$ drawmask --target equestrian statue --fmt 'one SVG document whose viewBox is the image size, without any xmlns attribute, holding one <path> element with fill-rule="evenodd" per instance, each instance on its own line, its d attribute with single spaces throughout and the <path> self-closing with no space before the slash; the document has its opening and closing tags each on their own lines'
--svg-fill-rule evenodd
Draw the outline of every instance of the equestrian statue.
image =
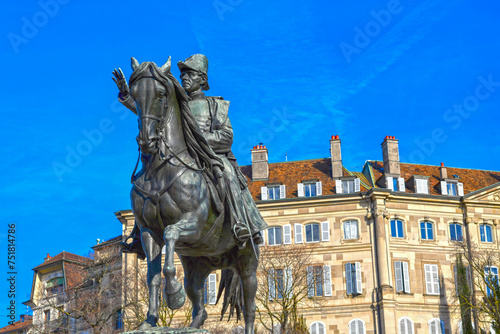
<svg viewBox="0 0 500 334">
<path fill-rule="evenodd" d="M 136 253 L 138 257 L 147 260 L 147 280 L 149 292 L 149 306 L 146 320 L 138 328 L 145 329 L 157 327 L 160 282 L 162 270 L 165 277 L 164 296 L 169 308 L 178 309 L 184 305 L 186 292 L 193 305 L 192 321 L 189 327 L 200 328 L 207 317 L 203 295 L 204 283 L 209 274 L 216 269 L 222 269 L 217 300 L 224 294 L 221 320 L 229 305 L 239 318 L 242 309 L 245 323 L 245 334 L 254 333 L 257 281 L 256 273 L 259 259 L 259 245 L 262 241 L 261 231 L 268 228 L 253 200 L 244 177 L 231 150 L 233 131 L 228 115 L 229 102 L 219 97 L 207 97 L 203 91 L 209 90 L 208 79 L 208 59 L 203 55 L 197 54 L 177 63 L 181 73 L 182 87 L 171 73 L 171 58 L 161 67 L 152 62 L 140 63 L 132 57 L 132 72 L 128 85 L 121 68 L 113 71 L 113 78 L 119 89 L 118 100 L 138 116 L 139 132 L 137 139 L 140 154 L 132 176 L 131 205 L 135 220 L 130 243 L 123 242 L 123 251 Z M 184 286 L 177 280 L 174 262 L 174 251 L 178 256 L 184 268 Z M 161 248 L 166 245 L 165 261 L 162 269 Z M 140 159 L 143 167 L 137 172 Z"/>
</svg>

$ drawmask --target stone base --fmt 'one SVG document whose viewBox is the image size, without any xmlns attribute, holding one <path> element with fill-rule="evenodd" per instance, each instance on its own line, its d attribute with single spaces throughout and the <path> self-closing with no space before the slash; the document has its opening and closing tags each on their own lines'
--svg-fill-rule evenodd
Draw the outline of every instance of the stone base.
<svg viewBox="0 0 500 334">
<path fill-rule="evenodd" d="M 205 333 L 209 334 L 210 333 L 206 330 L 202 329 L 190 328 L 178 328 L 161 327 L 157 327 L 153 328 L 144 330 L 136 330 L 123 333 L 124 334 L 192 334 Z"/>
</svg>

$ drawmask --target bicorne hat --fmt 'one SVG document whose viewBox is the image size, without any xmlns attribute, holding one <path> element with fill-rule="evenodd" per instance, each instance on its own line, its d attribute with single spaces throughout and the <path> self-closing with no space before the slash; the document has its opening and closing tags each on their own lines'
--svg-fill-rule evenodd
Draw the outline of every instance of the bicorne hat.
<svg viewBox="0 0 500 334">
<path fill-rule="evenodd" d="M 202 85 L 202 90 L 209 90 L 208 77 L 207 73 L 208 71 L 208 60 L 206 56 L 201 54 L 196 54 L 189 57 L 184 61 L 179 61 L 177 64 L 181 72 L 184 70 L 192 70 L 197 71 L 206 75 L 208 80 Z"/>
</svg>

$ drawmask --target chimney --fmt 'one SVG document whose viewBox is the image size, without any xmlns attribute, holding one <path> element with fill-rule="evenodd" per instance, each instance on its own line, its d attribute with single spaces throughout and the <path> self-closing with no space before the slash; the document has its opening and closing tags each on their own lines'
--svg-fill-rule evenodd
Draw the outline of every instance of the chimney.
<svg viewBox="0 0 500 334">
<path fill-rule="evenodd" d="M 46 261 L 48 260 L 51 259 L 51 257 L 49 253 L 47 253 L 47 257 L 43 260 Z"/>
<path fill-rule="evenodd" d="M 399 153 L 398 140 L 393 136 L 386 136 L 382 144 L 384 170 L 384 174 L 400 175 L 400 168 Z"/>
<path fill-rule="evenodd" d="M 447 168 L 445 167 L 443 162 L 441 162 L 441 165 L 439 169 L 440 171 L 440 176 L 441 180 L 443 180 L 447 178 L 448 178 L 447 173 Z"/>
<path fill-rule="evenodd" d="M 253 147 L 251 151 L 252 165 L 252 180 L 257 180 L 268 179 L 269 177 L 268 151 L 266 147 L 261 143 L 258 145 Z"/>
<path fill-rule="evenodd" d="M 334 135 L 333 137 L 332 135 L 330 142 L 330 146 L 332 170 L 332 178 L 337 179 L 342 177 L 343 175 L 342 163 L 341 152 L 341 140 L 339 139 L 339 135 Z"/>
</svg>

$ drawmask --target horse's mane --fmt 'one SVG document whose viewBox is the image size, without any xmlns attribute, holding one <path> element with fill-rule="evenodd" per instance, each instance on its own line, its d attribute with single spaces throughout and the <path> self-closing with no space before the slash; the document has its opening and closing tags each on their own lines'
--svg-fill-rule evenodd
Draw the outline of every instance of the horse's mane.
<svg viewBox="0 0 500 334">
<path fill-rule="evenodd" d="M 224 168 L 221 158 L 216 155 L 210 147 L 204 136 L 201 132 L 195 119 L 190 110 L 188 102 L 188 97 L 183 88 L 170 71 L 163 73 L 154 62 L 143 62 L 132 74 L 129 81 L 130 87 L 138 80 L 147 76 L 152 76 L 163 84 L 167 89 L 169 80 L 172 82 L 179 106 L 184 136 L 188 151 L 200 167 L 204 168 L 209 177 L 213 178 L 212 168 L 214 164 Z"/>
</svg>

